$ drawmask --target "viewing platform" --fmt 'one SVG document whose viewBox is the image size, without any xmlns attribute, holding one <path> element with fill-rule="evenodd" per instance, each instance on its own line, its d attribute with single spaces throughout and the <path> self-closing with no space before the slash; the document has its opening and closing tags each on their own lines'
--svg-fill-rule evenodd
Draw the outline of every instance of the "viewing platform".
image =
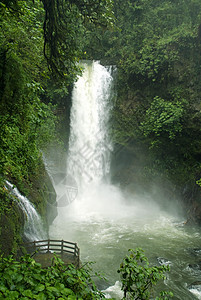
<svg viewBox="0 0 201 300">
<path fill-rule="evenodd" d="M 36 262 L 41 264 L 43 268 L 46 268 L 52 265 L 52 259 L 55 253 L 58 257 L 61 258 L 65 265 L 66 264 L 72 264 L 79 268 L 80 264 L 80 250 L 77 245 L 78 244 L 62 240 L 52 240 L 48 239 L 48 240 L 35 241 L 24 244 L 25 248 L 26 248 L 28 253 L 33 257 Z"/>
</svg>

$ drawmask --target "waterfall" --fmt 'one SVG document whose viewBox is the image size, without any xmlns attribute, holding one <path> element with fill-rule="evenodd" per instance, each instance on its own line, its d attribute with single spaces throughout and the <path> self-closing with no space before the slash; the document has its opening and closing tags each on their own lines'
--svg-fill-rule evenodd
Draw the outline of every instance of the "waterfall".
<svg viewBox="0 0 201 300">
<path fill-rule="evenodd" d="M 183 218 L 177 215 L 177 209 L 172 207 L 170 212 L 164 211 L 151 195 L 145 193 L 139 194 L 133 192 L 123 191 L 108 180 L 110 171 L 110 153 L 112 149 L 112 143 L 108 135 L 109 123 L 112 106 L 111 102 L 113 81 L 110 71 L 96 62 L 84 64 L 84 73 L 75 84 L 72 95 L 72 105 L 70 123 L 69 151 L 67 157 L 67 171 L 64 176 L 74 179 L 66 183 L 63 179 L 54 182 L 59 187 L 61 204 L 58 208 L 58 215 L 50 227 L 50 239 L 63 239 L 76 241 L 81 249 L 81 262 L 97 261 L 93 268 L 95 273 L 103 272 L 109 283 L 102 286 L 108 298 L 122 299 L 121 286 L 118 282 L 119 278 L 117 272 L 123 258 L 127 253 L 127 249 L 141 247 L 149 256 L 151 264 L 170 262 L 172 270 L 165 282 L 161 282 L 158 290 L 172 290 L 176 299 L 193 299 L 200 296 L 199 286 L 190 283 L 197 282 L 197 278 L 200 274 L 199 263 L 199 255 L 189 255 L 196 250 L 200 251 L 201 231 L 197 228 L 191 228 L 183 226 Z M 70 188 L 76 192 L 76 183 L 78 192 L 76 196 L 68 193 Z M 169 201 L 163 195 L 161 202 Z M 190 265 L 195 266 L 195 270 L 191 269 Z"/>
<path fill-rule="evenodd" d="M 34 241 L 46 239 L 47 237 L 42 225 L 43 223 L 40 216 L 37 212 L 34 206 L 25 196 L 21 195 L 17 188 L 14 187 L 10 182 L 6 181 L 6 187 L 11 193 L 13 195 L 19 206 L 23 212 L 25 217 L 24 234 L 25 238 L 30 241 Z"/>
<path fill-rule="evenodd" d="M 112 149 L 112 143 L 109 137 L 107 129 L 110 117 L 110 113 L 112 108 L 111 100 L 112 86 L 113 80 L 110 69 L 103 66 L 97 62 L 90 62 L 86 63 L 83 63 L 84 70 L 82 75 L 75 84 L 72 95 L 72 103 L 70 125 L 70 129 L 69 150 L 67 162 L 67 174 L 71 175 L 77 183 L 80 192 L 85 189 L 86 185 L 92 182 L 99 183 L 108 176 L 110 165 L 110 153 Z"/>
</svg>

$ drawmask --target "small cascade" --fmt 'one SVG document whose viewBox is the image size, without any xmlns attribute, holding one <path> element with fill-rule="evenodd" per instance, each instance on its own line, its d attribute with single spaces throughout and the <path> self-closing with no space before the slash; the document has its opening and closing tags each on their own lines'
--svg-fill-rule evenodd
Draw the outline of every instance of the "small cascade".
<svg viewBox="0 0 201 300">
<path fill-rule="evenodd" d="M 14 198 L 23 212 L 25 217 L 24 233 L 24 237 L 29 241 L 35 241 L 42 240 L 47 238 L 47 235 L 44 230 L 42 220 L 40 216 L 37 212 L 34 206 L 25 196 L 21 195 L 17 188 L 14 187 L 10 182 L 6 181 L 6 188 L 10 191 L 13 196 L 15 196 Z"/>
</svg>

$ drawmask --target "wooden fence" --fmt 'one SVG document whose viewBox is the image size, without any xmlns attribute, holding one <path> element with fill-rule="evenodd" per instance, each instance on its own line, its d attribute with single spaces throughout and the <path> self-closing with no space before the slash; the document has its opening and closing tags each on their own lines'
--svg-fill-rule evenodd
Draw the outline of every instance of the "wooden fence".
<svg viewBox="0 0 201 300">
<path fill-rule="evenodd" d="M 77 245 L 78 244 L 62 240 L 52 240 L 48 239 L 48 240 L 35 241 L 24 244 L 25 248 L 27 249 L 28 253 L 52 253 L 61 254 L 62 258 L 66 255 L 71 256 L 77 265 L 79 266 L 80 256 L 80 250 Z"/>
</svg>

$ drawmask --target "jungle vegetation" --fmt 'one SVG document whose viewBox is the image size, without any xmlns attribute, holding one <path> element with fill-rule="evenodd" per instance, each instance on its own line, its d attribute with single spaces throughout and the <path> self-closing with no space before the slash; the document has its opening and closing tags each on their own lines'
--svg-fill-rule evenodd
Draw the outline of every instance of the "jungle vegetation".
<svg viewBox="0 0 201 300">
<path fill-rule="evenodd" d="M 148 179 L 158 175 L 172 182 L 181 190 L 188 189 L 192 197 L 194 190 L 200 188 L 196 183 L 201 177 L 200 167 L 201 163 L 201 108 L 200 104 L 201 86 L 201 0 L 113 0 L 40 0 L 0 0 L 0 214 L 2 215 L 12 209 L 12 203 L 4 186 L 5 177 L 18 185 L 31 184 L 31 176 L 37 176 L 41 162 L 41 151 L 57 133 L 57 108 L 64 103 L 78 74 L 82 74 L 78 63 L 80 59 L 99 59 L 103 64 L 117 65 L 117 94 L 113 118 L 113 137 L 116 148 L 123 147 L 123 151 L 130 151 L 131 155 L 136 155 L 135 149 L 144 149 L 145 153 L 142 174 Z M 22 293 L 24 298 L 31 298 L 42 299 L 44 293 L 58 294 L 62 300 L 63 283 L 66 279 L 66 271 L 59 262 L 56 269 L 46 272 L 32 261 L 28 260 L 31 271 L 33 266 L 35 276 L 32 281 L 27 277 L 17 276 L 16 286 L 13 282 L 18 271 L 26 265 L 15 262 L 12 258 L 1 259 L 1 270 L 8 270 L 7 279 L 11 288 L 1 287 L 0 293 L 17 297 Z M 135 292 L 124 264 L 136 267 L 129 255 L 119 270 L 124 278 L 124 294 Z M 62 280 L 53 289 L 52 282 L 58 278 L 58 270 L 64 270 Z M 24 291 L 20 284 L 33 285 L 35 290 Z M 71 300 L 75 298 L 75 292 L 67 288 L 66 292 Z M 76 282 L 81 280 L 75 269 L 70 273 L 76 275 Z M 144 275 L 149 275 L 151 271 L 147 268 L 145 273 L 140 269 Z M 163 274 L 155 270 L 157 276 L 163 279 Z M 200 197 L 195 200 L 200 207 Z M 85 280 L 90 278 L 85 272 Z M 49 285 L 44 283 L 48 277 Z M 191 197 L 191 206 L 195 199 Z M 91 298 L 91 289 L 87 290 Z M 14 290 L 19 284 L 19 291 Z M 84 281 L 80 282 L 87 288 Z M 139 259 L 141 254 L 137 253 Z"/>
<path fill-rule="evenodd" d="M 192 191 L 201 189 L 195 183 L 201 176 L 200 168 L 201 158 L 201 115 L 200 111 L 201 73 L 200 69 L 201 61 L 201 3 L 197 0 L 190 1 L 156 0 L 140 0 L 130 1 L 114 0 L 114 10 L 115 20 L 113 30 L 96 29 L 92 24 L 88 32 L 89 41 L 93 36 L 93 42 L 89 43 L 87 50 L 89 57 L 95 57 L 106 63 L 117 65 L 117 97 L 114 112 L 114 122 L 113 137 L 117 147 L 122 146 L 134 154 L 137 148 L 139 152 L 145 151 L 143 168 L 140 172 L 147 184 L 146 178 L 160 177 L 166 181 L 171 181 L 176 188 L 180 188 L 181 191 L 188 190 L 190 197 L 195 198 Z M 130 172 L 135 173 L 136 167 Z"/>
<path fill-rule="evenodd" d="M 40 159 L 40 149 L 45 146 L 54 134 L 56 121 L 56 106 L 64 103 L 72 85 L 81 70 L 78 64 L 80 59 L 97 59 L 106 64 L 113 64 L 117 66 L 117 92 L 113 120 L 113 138 L 117 148 L 122 145 L 126 148 L 145 148 L 146 157 L 142 172 L 146 178 L 161 175 L 182 189 L 192 187 L 200 179 L 201 145 L 200 83 L 201 75 L 200 69 L 201 57 L 201 5 L 199 0 L 188 1 L 152 0 L 123 1 L 119 0 L 85 1 L 73 0 L 31 1 L 5 0 L 0 2 L 0 27 L 0 79 L 0 150 L 0 175 L 16 178 L 18 182 L 28 180 L 30 174 L 35 172 Z"/>
<path fill-rule="evenodd" d="M 4 299 L 32 299 L 43 300 L 47 299 L 74 300 L 91 300 L 106 299 L 105 294 L 98 289 L 92 277 L 103 279 L 101 275 L 96 273 L 92 273 L 91 263 L 86 264 L 77 269 L 74 265 L 65 265 L 61 259 L 55 255 L 51 266 L 43 269 L 39 263 L 36 263 L 34 259 L 26 255 L 17 260 L 11 256 L 4 258 L 0 256 L 0 273 L 4 275 L 0 278 L 0 296 Z M 156 300 L 167 300 L 173 297 L 173 293 L 166 291 L 161 291 L 159 297 L 155 295 L 153 288 L 159 281 L 166 278 L 165 273 L 169 270 L 169 266 L 154 266 L 150 267 L 148 260 L 140 248 L 135 250 L 130 250 L 130 254 L 125 257 L 118 271 L 121 275 L 122 281 L 122 289 L 124 293 L 122 300 L 131 299 L 136 299 L 147 300 L 154 296 Z"/>
<path fill-rule="evenodd" d="M 8 199 L 3 184 L 4 178 L 9 178 L 15 183 L 23 185 L 23 181 L 31 184 L 30 177 L 36 175 L 41 163 L 41 150 L 45 148 L 50 140 L 55 137 L 57 103 L 62 103 L 63 98 L 66 98 L 72 85 L 76 78 L 81 72 L 78 62 L 84 55 L 82 46 L 86 24 L 90 23 L 97 24 L 96 26 L 109 26 L 112 13 L 110 0 L 98 1 L 62 1 L 38 1 L 17 1 L 6 0 L 0 2 L 0 177 L 1 210 L 7 206 Z"/>
</svg>

